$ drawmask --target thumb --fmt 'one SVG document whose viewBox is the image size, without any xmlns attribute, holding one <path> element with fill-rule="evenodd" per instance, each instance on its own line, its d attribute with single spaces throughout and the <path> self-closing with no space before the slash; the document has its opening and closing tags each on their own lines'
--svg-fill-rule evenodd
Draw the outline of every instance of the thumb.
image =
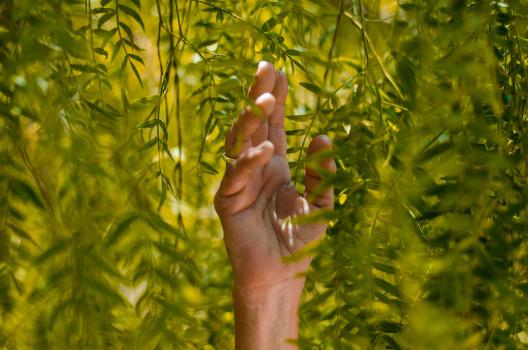
<svg viewBox="0 0 528 350">
<path fill-rule="evenodd" d="M 263 166 L 268 163 L 273 156 L 274 148 L 273 144 L 269 141 L 265 141 L 258 146 L 250 148 L 245 152 L 228 168 L 218 191 L 217 195 L 222 196 L 231 196 L 241 191 L 247 184 L 253 171 L 259 167 Z"/>
</svg>

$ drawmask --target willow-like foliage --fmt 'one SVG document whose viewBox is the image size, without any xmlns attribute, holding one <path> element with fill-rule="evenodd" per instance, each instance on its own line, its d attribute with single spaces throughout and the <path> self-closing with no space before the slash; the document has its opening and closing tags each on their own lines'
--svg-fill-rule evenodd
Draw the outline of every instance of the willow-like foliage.
<svg viewBox="0 0 528 350">
<path fill-rule="evenodd" d="M 326 238 L 310 253 L 316 254 L 308 278 L 300 314 L 300 349 L 528 349 L 528 163 L 528 1 L 450 0 L 277 0 L 1 0 L 0 5 L 0 349 L 233 349 L 231 271 L 223 246 L 222 233 L 212 206 L 212 197 L 222 174 L 223 137 L 240 109 L 247 104 L 247 94 L 258 60 L 268 60 L 287 73 L 291 85 L 287 109 L 288 156 L 294 181 L 302 192 L 302 171 L 307 143 L 315 134 L 326 133 L 333 139 L 338 174 L 325 180 L 336 185 L 336 206 Z"/>
</svg>

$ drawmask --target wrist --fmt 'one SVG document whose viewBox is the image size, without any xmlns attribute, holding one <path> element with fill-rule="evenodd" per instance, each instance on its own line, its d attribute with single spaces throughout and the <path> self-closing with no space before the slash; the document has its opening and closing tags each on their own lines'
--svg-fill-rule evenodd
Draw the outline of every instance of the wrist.
<svg viewBox="0 0 528 350">
<path fill-rule="evenodd" d="M 235 315 L 235 327 L 236 349 L 249 349 L 260 350 L 275 349 L 280 350 L 297 349 L 295 343 L 298 337 L 298 320 L 297 313 L 305 278 L 293 278 L 268 286 L 251 287 L 234 284 L 233 293 L 233 300 Z"/>
</svg>

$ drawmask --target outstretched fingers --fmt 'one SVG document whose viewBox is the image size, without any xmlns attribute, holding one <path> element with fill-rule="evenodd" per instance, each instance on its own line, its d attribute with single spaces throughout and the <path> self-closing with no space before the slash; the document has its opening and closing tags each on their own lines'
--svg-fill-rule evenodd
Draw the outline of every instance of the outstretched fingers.
<svg viewBox="0 0 528 350">
<path fill-rule="evenodd" d="M 264 165 L 272 158 L 274 146 L 267 140 L 268 119 L 275 107 L 275 97 L 271 93 L 275 85 L 275 70 L 271 63 L 263 61 L 259 63 L 255 77 L 255 82 L 250 89 L 249 94 L 250 98 L 254 103 L 242 111 L 226 136 L 225 151 L 226 156 L 235 160 L 232 164 L 228 165 L 217 195 L 219 198 L 233 195 L 239 193 L 246 185 L 255 169 Z"/>
<path fill-rule="evenodd" d="M 334 197 L 332 185 L 324 181 L 325 176 L 334 174 L 336 170 L 336 164 L 331 154 L 332 146 L 330 139 L 325 135 L 319 135 L 311 141 L 307 151 L 307 160 L 305 168 L 304 185 L 305 183 L 305 198 L 312 204 L 319 208 L 333 208 Z"/>
<path fill-rule="evenodd" d="M 258 66 L 255 76 L 255 81 L 249 90 L 249 98 L 253 101 L 263 94 L 272 92 L 275 84 L 275 72 L 273 64 L 265 61 L 261 61 Z M 253 145 L 258 145 L 267 139 L 268 131 L 268 124 L 267 119 L 261 121 L 251 138 Z"/>
</svg>

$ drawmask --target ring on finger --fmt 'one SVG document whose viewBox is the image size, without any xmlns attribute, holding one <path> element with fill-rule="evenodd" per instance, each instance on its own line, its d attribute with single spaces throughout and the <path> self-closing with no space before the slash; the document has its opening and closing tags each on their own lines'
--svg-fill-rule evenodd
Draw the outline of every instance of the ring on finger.
<svg viewBox="0 0 528 350">
<path fill-rule="evenodd" d="M 233 162 L 237 160 L 237 158 L 235 158 L 229 157 L 224 151 L 223 156 L 223 157 L 227 165 L 232 165 Z"/>
</svg>

